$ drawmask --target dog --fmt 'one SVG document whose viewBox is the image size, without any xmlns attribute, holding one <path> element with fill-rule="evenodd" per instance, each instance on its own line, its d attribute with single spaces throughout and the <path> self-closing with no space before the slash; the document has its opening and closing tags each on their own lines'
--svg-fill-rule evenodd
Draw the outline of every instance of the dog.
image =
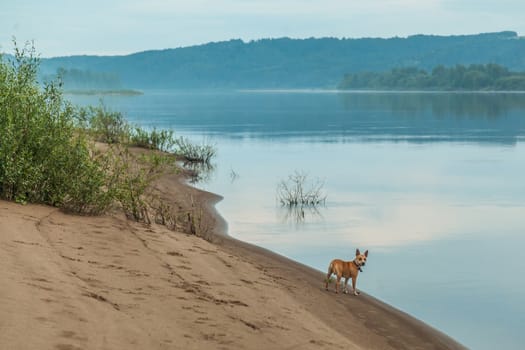
<svg viewBox="0 0 525 350">
<path fill-rule="evenodd" d="M 325 289 L 328 290 L 328 284 L 331 277 L 334 273 L 337 277 L 335 288 L 335 292 L 339 294 L 339 286 L 341 278 L 344 277 L 345 279 L 344 290 L 344 294 L 348 293 L 347 286 L 350 277 L 352 280 L 353 294 L 357 296 L 361 293 L 359 293 L 356 288 L 356 283 L 359 272 L 362 271 L 361 267 L 365 266 L 366 261 L 368 256 L 368 249 L 362 255 L 359 249 L 356 249 L 356 255 L 354 261 L 345 261 L 338 259 L 332 260 L 329 266 L 327 275 L 326 280 Z"/>
</svg>

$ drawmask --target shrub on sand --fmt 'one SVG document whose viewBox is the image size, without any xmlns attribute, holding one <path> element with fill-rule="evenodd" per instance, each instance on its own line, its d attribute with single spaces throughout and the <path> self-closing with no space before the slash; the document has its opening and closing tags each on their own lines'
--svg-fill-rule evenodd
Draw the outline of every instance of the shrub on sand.
<svg viewBox="0 0 525 350">
<path fill-rule="evenodd" d="M 81 213 L 102 210 L 106 203 L 106 195 L 102 185 L 106 177 L 100 163 L 95 159 L 83 132 L 79 130 L 74 108 L 63 100 L 59 82 L 48 83 L 42 87 L 37 83 L 37 73 L 39 61 L 34 48 L 27 43 L 22 49 L 18 48 L 15 42 L 15 55 L 11 63 L 0 59 L 0 198 L 22 202 L 38 202 L 60 207 L 67 207 Z"/>
<path fill-rule="evenodd" d="M 158 150 L 165 152 L 170 152 L 176 143 L 174 136 L 174 132 L 171 130 L 166 130 L 164 129 L 158 130 L 154 127 L 152 131 L 148 131 L 140 127 L 136 127 L 131 130 L 130 136 L 129 145 L 144 148 Z"/>
<path fill-rule="evenodd" d="M 27 44 L 21 49 L 15 45 L 15 55 L 11 61 L 0 59 L 0 199 L 11 200 L 23 203 L 38 203 L 47 204 L 80 214 L 102 214 L 112 207 L 119 206 L 130 219 L 148 223 L 153 219 L 166 225 L 173 229 L 182 227 L 185 232 L 201 235 L 209 231 L 203 216 L 203 206 L 192 201 L 191 208 L 182 213 L 174 210 L 175 206 L 162 203 L 155 207 L 151 193 L 155 179 L 165 171 L 173 171 L 174 154 L 162 152 L 136 152 L 127 147 L 133 145 L 161 151 L 170 151 L 176 144 L 187 159 L 208 162 L 216 151 L 212 146 L 195 146 L 185 140 L 175 140 L 172 131 L 160 130 L 147 131 L 139 128 L 132 129 L 121 113 L 110 111 L 102 105 L 98 107 L 76 108 L 64 100 L 60 81 L 48 82 L 42 87 L 37 80 L 37 75 L 39 60 L 32 45 Z M 95 140 L 105 142 L 107 146 L 96 145 Z"/>
<path fill-rule="evenodd" d="M 100 105 L 95 107 L 93 106 L 86 107 L 83 111 L 87 117 L 87 120 L 89 124 L 89 129 L 96 141 L 112 144 L 119 143 L 127 143 L 130 137 L 130 127 L 121 112 L 110 111 L 102 102 Z"/>
</svg>

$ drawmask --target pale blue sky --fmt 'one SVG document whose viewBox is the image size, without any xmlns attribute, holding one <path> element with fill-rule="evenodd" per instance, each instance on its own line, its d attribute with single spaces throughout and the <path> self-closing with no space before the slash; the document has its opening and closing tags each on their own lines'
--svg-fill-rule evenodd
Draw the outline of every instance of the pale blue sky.
<svg viewBox="0 0 525 350">
<path fill-rule="evenodd" d="M 521 35 L 525 35 L 525 0 L 287 0 L 82 0 L 0 0 L 0 51 L 12 51 L 11 39 L 14 35 L 19 42 L 34 40 L 38 51 L 45 57 L 61 55 L 84 54 L 115 55 L 154 49 L 170 48 L 238 38 L 245 40 L 286 36 L 295 38 L 318 37 L 379 37 L 406 36 L 414 34 L 467 34 L 507 30 L 517 31 Z"/>
</svg>

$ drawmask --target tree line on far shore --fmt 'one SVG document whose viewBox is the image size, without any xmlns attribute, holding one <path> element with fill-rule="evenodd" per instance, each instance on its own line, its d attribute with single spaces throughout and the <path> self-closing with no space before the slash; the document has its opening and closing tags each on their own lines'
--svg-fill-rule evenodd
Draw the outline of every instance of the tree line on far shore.
<svg viewBox="0 0 525 350">
<path fill-rule="evenodd" d="M 72 68 L 97 75 L 104 72 L 117 75 L 124 87 L 143 89 L 204 88 L 234 88 L 263 88 L 335 88 L 344 74 L 367 71 L 376 72 L 386 71 L 396 67 L 416 66 L 420 69 L 430 70 L 440 64 L 449 67 L 456 65 L 495 63 L 516 71 L 525 71 L 525 40 L 515 32 L 505 32 L 447 36 L 425 35 L 415 35 L 404 38 L 318 38 L 298 39 L 284 38 L 247 41 L 235 40 L 171 49 L 146 51 L 122 56 L 73 56 L 42 59 L 41 74 L 54 75 L 60 67 L 68 68 L 70 77 Z M 75 90 L 66 83 L 66 88 Z"/>
<path fill-rule="evenodd" d="M 460 90 L 473 91 L 525 91 L 525 72 L 513 72 L 503 66 L 496 64 L 473 64 L 468 66 L 460 65 L 449 67 L 440 65 L 429 71 L 424 70 L 414 67 L 395 68 L 385 72 L 363 72 L 346 74 L 338 86 L 342 90 L 360 89 L 371 90 L 427 90 L 450 91 Z"/>
</svg>

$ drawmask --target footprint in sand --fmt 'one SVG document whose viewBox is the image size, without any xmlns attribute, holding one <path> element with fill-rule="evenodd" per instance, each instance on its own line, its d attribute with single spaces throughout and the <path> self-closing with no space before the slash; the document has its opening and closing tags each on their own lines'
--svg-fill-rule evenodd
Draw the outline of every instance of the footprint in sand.
<svg viewBox="0 0 525 350">
<path fill-rule="evenodd" d="M 184 257 L 184 255 L 183 254 L 176 251 L 169 251 L 165 254 L 172 256 Z"/>
<path fill-rule="evenodd" d="M 76 346 L 71 344 L 56 344 L 55 347 L 55 349 L 60 350 L 82 350 L 82 348 Z"/>
</svg>

